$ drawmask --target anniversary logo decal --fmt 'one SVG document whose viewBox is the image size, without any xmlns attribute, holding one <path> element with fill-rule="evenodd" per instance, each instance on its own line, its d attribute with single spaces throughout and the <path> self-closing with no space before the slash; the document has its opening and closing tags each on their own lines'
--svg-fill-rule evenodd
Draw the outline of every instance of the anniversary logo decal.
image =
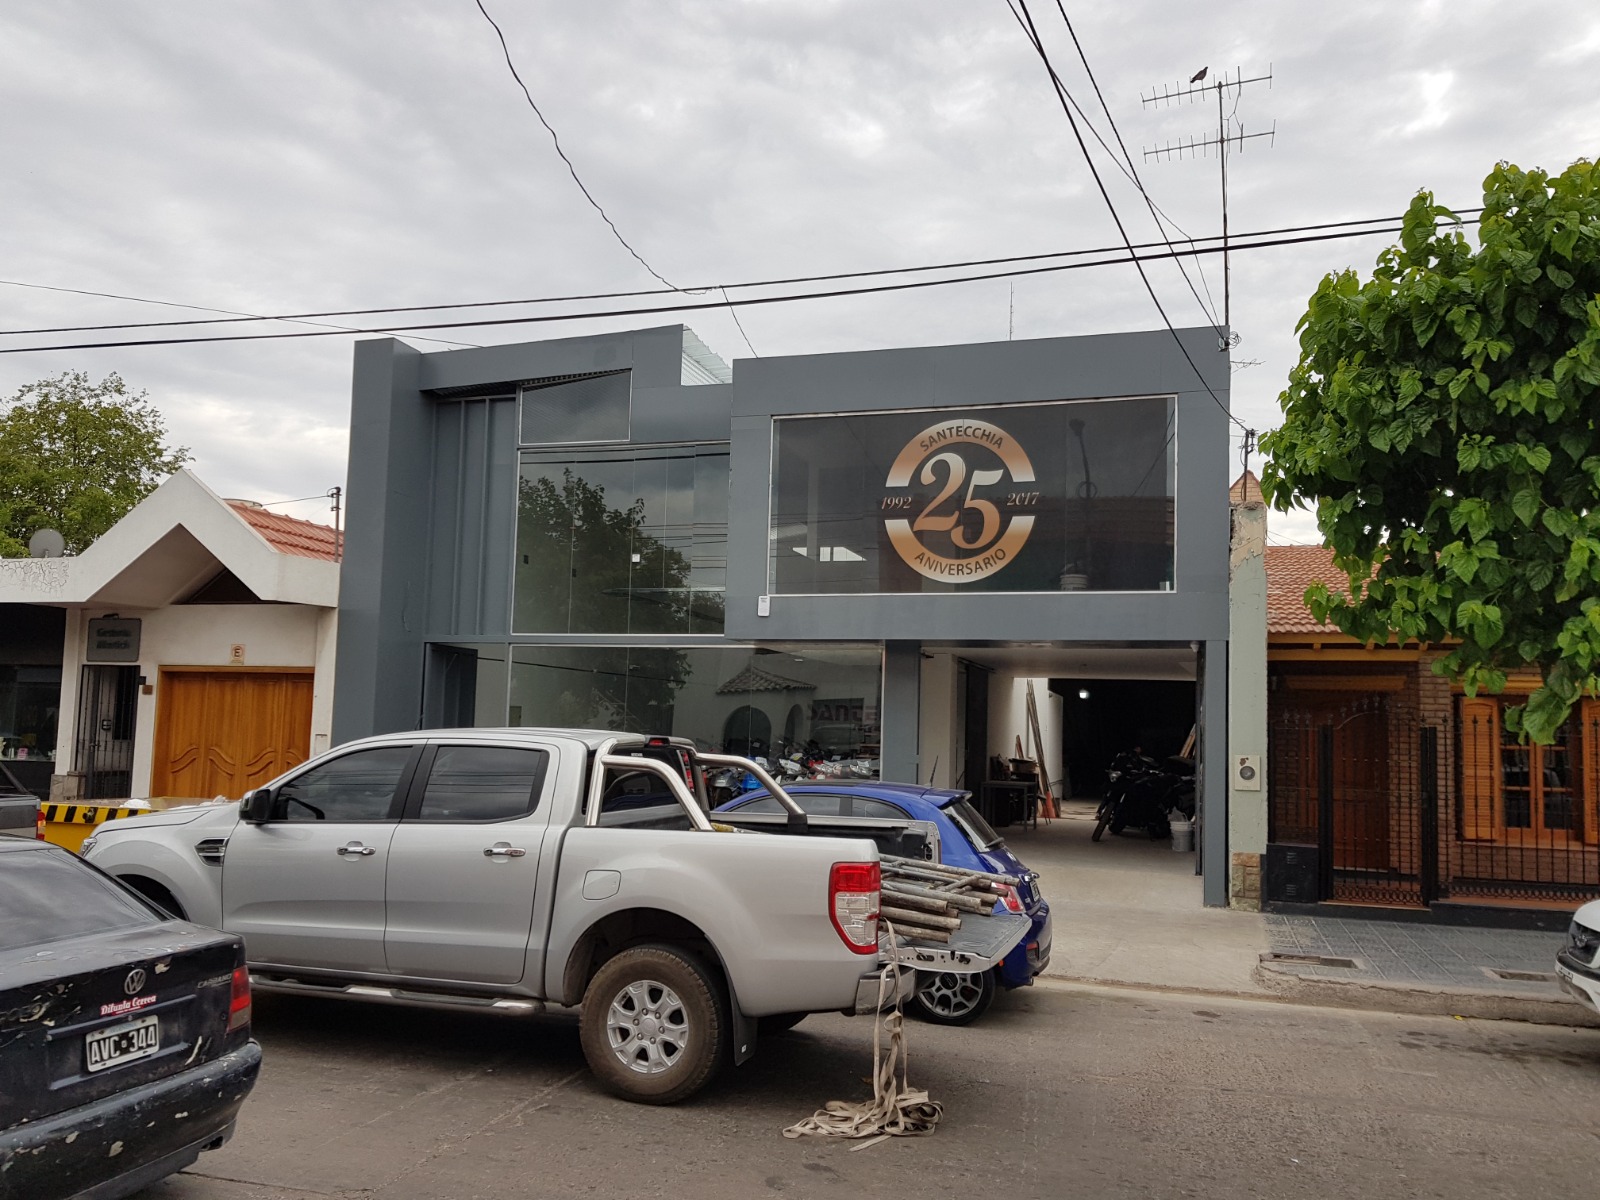
<svg viewBox="0 0 1600 1200">
<path fill-rule="evenodd" d="M 952 418 L 924 429 L 904 446 L 889 470 L 881 503 L 887 534 L 897 553 L 911 568 L 927 578 L 956 584 L 971 582 L 993 575 L 1014 559 L 1033 529 L 1039 498 L 1033 466 L 1025 451 L 1007 432 L 992 424 L 967 418 Z"/>
</svg>

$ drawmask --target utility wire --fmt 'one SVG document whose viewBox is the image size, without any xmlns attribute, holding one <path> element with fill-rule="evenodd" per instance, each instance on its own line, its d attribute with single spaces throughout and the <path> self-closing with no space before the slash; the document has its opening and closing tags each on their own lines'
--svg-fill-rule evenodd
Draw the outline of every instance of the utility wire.
<svg viewBox="0 0 1600 1200">
<path fill-rule="evenodd" d="M 307 318 L 318 316 L 357 315 L 336 313 L 281 315 L 248 314 L 233 310 L 119 294 L 9 280 L 0 280 L 1 285 L 180 308 L 196 311 L 227 314 L 223 319 L 201 319 L 185 321 L 65 327 L 30 330 L 0 331 L 0 335 L 71 332 L 225 323 L 282 322 L 316 325 L 321 323 Z M 420 339 L 463 348 L 479 348 L 475 344 L 440 338 Z M 322 324 L 324 328 L 338 332 L 362 332 L 348 327 Z"/>
<path fill-rule="evenodd" d="M 277 314 L 269 316 L 233 314 L 225 318 L 120 323 L 0 330 L 0 336 L 14 336 L 216 325 L 329 317 L 368 316 L 421 312 L 435 312 L 648 297 L 683 293 L 700 294 L 714 290 L 725 291 L 894 276 L 1123 252 L 1123 245 L 1095 248 L 820 275 L 710 285 L 683 289 L 671 288 L 484 301 Z M 1285 227 L 1232 235 L 1235 239 L 1257 239 L 1374 225 L 1393 225 L 1404 218 L 1395 216 Z M 2 279 L 0 286 L 10 286 L 212 312 L 230 311 L 142 297 Z M 1194 238 L 1184 235 L 1191 251 L 1179 253 L 1170 241 L 1135 243 L 1135 252 L 1164 246 L 1189 258 L 1215 252 L 1219 248 L 1201 249 L 1201 243 L 1220 242 L 1220 236 Z M 1358 229 L 1336 237 L 1361 236 L 1395 231 L 1394 229 Z M 1252 243 L 1258 246 L 1290 244 L 1290 240 Z M 1481 212 L 1481 209 L 1462 209 L 1456 215 Z M 730 307 L 743 301 L 729 301 Z"/>
<path fill-rule="evenodd" d="M 753 357 L 759 358 L 761 356 L 754 349 L 753 345 L 738 315 L 737 311 L 728 295 L 726 286 L 720 288 L 724 300 L 741 336 Z"/>
<path fill-rule="evenodd" d="M 543 115 L 519 73 L 512 58 L 503 31 L 484 6 L 481 0 L 475 0 L 476 6 L 494 30 L 500 43 L 506 65 L 524 95 L 529 106 L 550 136 L 557 153 L 566 165 L 573 180 L 588 202 L 603 219 L 618 242 L 653 277 L 673 291 L 679 290 L 649 264 L 622 235 L 602 206 L 597 202 L 579 176 L 574 165 L 562 146 L 556 132 Z"/>
<path fill-rule="evenodd" d="M 362 334 L 419 336 L 416 331 L 553 323 L 604 318 L 651 315 L 888 293 L 1132 263 L 1136 265 L 1178 257 L 1221 253 L 1221 246 L 1190 249 L 1157 250 L 1144 255 L 1120 253 L 1112 257 L 951 277 L 821 291 L 704 302 L 682 302 L 653 306 L 352 329 L 312 330 L 283 333 L 251 333 L 6 347 L 0 347 L 0 354 L 142 346 L 290 339 L 333 336 L 346 332 Z M 1250 242 L 1230 241 L 1230 252 L 1402 232 L 1400 225 L 1395 227 L 1333 232 Z"/>
<path fill-rule="evenodd" d="M 1028 36 L 1052 81 L 1061 106 L 1068 119 L 1081 152 L 1116 227 L 1163 322 L 1183 356 L 1206 391 L 1228 419 L 1241 428 L 1247 427 L 1234 416 L 1203 375 L 1168 317 L 1143 265 L 1145 260 L 1133 253 L 1133 244 L 1089 152 L 1066 96 L 1066 91 L 1049 59 L 1027 6 L 1027 0 L 1005 0 Z"/>
<path fill-rule="evenodd" d="M 1079 39 L 1061 0 L 1056 0 L 1056 5 L 1119 148 L 1127 165 L 1123 173 L 1130 179 L 1144 201 L 1158 232 L 1172 248 L 1162 220 L 1163 215 L 1143 184 Z M 1174 261 L 1200 308 L 1210 319 L 1220 338 L 1224 335 L 1214 308 L 1208 309 L 1180 259 Z M 1074 101 L 1080 115 L 1112 160 L 1120 169 L 1122 165 Z"/>
</svg>

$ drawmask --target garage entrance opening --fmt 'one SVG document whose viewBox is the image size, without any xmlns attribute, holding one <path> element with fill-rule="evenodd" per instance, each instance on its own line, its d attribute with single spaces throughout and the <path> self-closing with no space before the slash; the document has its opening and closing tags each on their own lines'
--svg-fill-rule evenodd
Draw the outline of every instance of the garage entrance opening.
<svg viewBox="0 0 1600 1200">
<path fill-rule="evenodd" d="M 1105 795 L 1109 763 L 1116 754 L 1137 749 L 1161 765 L 1185 752 L 1195 725 L 1196 699 L 1194 682 L 1176 681 L 1068 678 L 1051 680 L 1051 690 L 1063 698 L 1066 716 L 1063 731 L 1063 753 L 1070 798 L 1097 800 Z"/>
</svg>

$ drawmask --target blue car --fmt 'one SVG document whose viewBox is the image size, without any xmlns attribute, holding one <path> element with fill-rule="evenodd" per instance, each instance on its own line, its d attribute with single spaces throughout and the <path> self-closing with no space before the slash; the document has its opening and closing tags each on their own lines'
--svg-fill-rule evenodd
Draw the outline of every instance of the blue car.
<svg viewBox="0 0 1600 1200">
<path fill-rule="evenodd" d="M 946 865 L 1017 876 L 1022 879 L 1016 895 L 997 902 L 997 908 L 1026 913 L 1033 920 L 1029 935 L 994 970 L 977 975 L 919 971 L 918 985 L 910 1006 L 923 1018 L 937 1024 L 966 1025 L 986 1012 L 1000 986 L 1011 988 L 1029 985 L 1048 963 L 1051 943 L 1050 909 L 1039 890 L 1036 874 L 1030 872 L 968 800 L 971 793 L 876 781 L 785 783 L 785 789 L 808 814 L 830 817 L 853 817 L 924 821 L 935 825 L 939 835 L 941 861 Z M 780 813 L 784 811 L 773 797 L 761 790 L 735 798 L 717 809 L 725 812 Z"/>
</svg>

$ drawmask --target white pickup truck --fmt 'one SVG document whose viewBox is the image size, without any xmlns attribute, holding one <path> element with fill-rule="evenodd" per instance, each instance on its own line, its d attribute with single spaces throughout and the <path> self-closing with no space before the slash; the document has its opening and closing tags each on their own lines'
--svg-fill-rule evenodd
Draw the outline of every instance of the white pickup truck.
<svg viewBox="0 0 1600 1200">
<path fill-rule="evenodd" d="M 880 851 L 937 859 L 936 830 L 916 821 L 808 817 L 761 768 L 742 759 L 700 753 L 683 740 L 566 729 L 459 729 L 391 734 L 347 743 L 231 803 L 204 804 L 106 823 L 85 845 L 87 859 L 181 917 L 243 935 L 254 986 L 267 990 L 524 1014 L 581 1004 L 581 1040 L 589 1065 L 606 1088 L 635 1102 L 672 1103 L 700 1090 L 726 1061 L 743 1062 L 753 1052 L 758 1027 L 782 1030 L 812 1012 L 871 1013 L 911 988 L 910 964 L 954 972 L 988 970 L 1027 934 L 1029 919 L 1004 914 L 966 921 L 947 944 L 879 944 Z M 732 765 L 752 769 L 788 812 L 787 818 L 708 815 L 706 771 Z"/>
</svg>

